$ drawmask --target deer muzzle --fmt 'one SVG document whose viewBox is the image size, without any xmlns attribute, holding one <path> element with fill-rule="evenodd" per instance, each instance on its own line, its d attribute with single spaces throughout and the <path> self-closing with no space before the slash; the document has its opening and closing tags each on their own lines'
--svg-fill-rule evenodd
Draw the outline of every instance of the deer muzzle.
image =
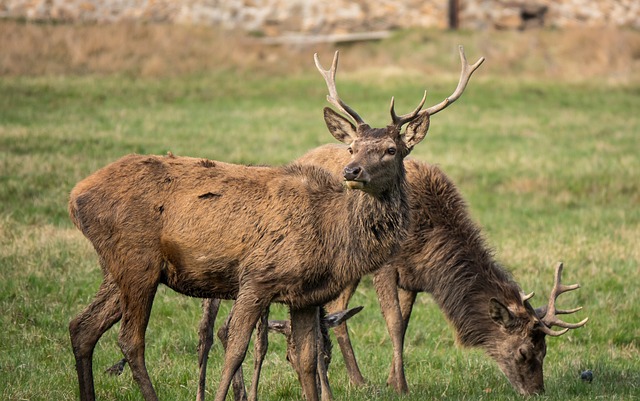
<svg viewBox="0 0 640 401">
<path fill-rule="evenodd" d="M 343 171 L 343 176 L 345 180 L 345 185 L 350 189 L 363 189 L 368 182 L 367 175 L 361 166 L 357 166 L 347 165 Z"/>
</svg>

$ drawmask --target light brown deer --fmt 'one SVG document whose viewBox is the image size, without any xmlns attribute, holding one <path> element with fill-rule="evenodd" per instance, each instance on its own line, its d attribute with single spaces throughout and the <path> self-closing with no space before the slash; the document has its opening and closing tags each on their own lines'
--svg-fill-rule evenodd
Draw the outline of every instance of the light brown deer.
<svg viewBox="0 0 640 401">
<path fill-rule="evenodd" d="M 405 174 L 403 160 L 426 135 L 429 125 L 429 115 L 446 108 L 448 101 L 421 111 L 427 93 L 413 112 L 398 117 L 391 102 L 392 123 L 384 128 L 372 128 L 338 96 L 335 81 L 338 58 L 336 53 L 331 70 L 324 71 L 316 60 L 329 89 L 328 101 L 356 123 L 328 108 L 324 109 L 325 123 L 334 137 L 348 146 L 349 157 L 340 180 L 322 168 L 297 164 L 280 167 L 251 167 L 186 157 L 129 155 L 99 170 L 77 184 L 71 192 L 69 206 L 71 220 L 92 243 L 99 257 L 104 279 L 93 302 L 70 322 L 70 334 L 82 400 L 93 400 L 95 396 L 92 367 L 92 356 L 96 343 L 105 331 L 122 319 L 119 344 L 146 401 L 158 399 L 145 366 L 145 333 L 156 289 L 160 283 L 186 295 L 208 298 L 235 299 L 234 313 L 229 323 L 229 336 L 223 369 L 215 400 L 224 401 L 233 376 L 244 359 L 251 334 L 260 316 L 271 302 L 285 303 L 290 309 L 292 339 L 297 351 L 297 365 L 304 395 L 308 401 L 318 400 L 316 369 L 317 307 L 336 297 L 347 285 L 378 269 L 396 252 L 408 226 L 408 207 L 405 194 Z"/>
</svg>

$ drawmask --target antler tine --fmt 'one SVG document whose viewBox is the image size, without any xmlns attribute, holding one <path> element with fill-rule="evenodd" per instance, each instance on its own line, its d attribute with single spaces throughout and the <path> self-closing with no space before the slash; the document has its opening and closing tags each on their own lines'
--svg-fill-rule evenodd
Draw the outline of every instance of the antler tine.
<svg viewBox="0 0 640 401">
<path fill-rule="evenodd" d="M 343 310 L 326 315 L 323 320 L 327 327 L 331 328 L 335 327 L 339 325 L 343 322 L 349 319 L 361 311 L 365 306 L 359 306 L 357 307 L 351 308 L 347 310 Z"/>
<path fill-rule="evenodd" d="M 414 119 L 417 116 L 424 105 L 425 101 L 426 101 L 427 91 L 425 90 L 422 100 L 414 111 L 410 113 L 401 116 L 397 116 L 394 109 L 394 101 L 395 101 L 394 97 L 391 98 L 390 111 L 391 116 L 393 125 L 400 127 Z"/>
<path fill-rule="evenodd" d="M 429 115 L 433 115 L 447 107 L 458 99 L 464 91 L 471 76 L 480 65 L 484 62 L 485 58 L 481 57 L 475 64 L 469 65 L 465 56 L 463 46 L 459 45 L 459 52 L 462 66 L 460 78 L 457 86 L 454 92 L 448 97 L 438 104 L 422 111 L 421 113 L 428 113 Z"/>
<path fill-rule="evenodd" d="M 572 314 L 579 311 L 583 309 L 583 307 L 578 307 L 576 308 L 565 310 L 556 309 L 556 314 Z"/>
<path fill-rule="evenodd" d="M 576 312 L 582 309 L 582 307 L 575 308 L 567 310 L 557 310 L 555 306 L 557 297 L 563 293 L 580 288 L 579 284 L 567 285 L 561 284 L 561 277 L 563 269 L 563 263 L 559 262 L 557 266 L 555 272 L 554 286 L 550 294 L 548 304 L 540 308 L 536 309 L 536 313 L 541 319 L 542 324 L 543 322 L 542 331 L 546 334 L 552 336 L 559 336 L 566 333 L 570 329 L 578 328 L 583 326 L 588 322 L 588 317 L 577 323 L 567 323 L 557 318 L 557 314 L 568 314 Z M 550 330 L 553 325 L 564 328 L 559 331 Z"/>
<path fill-rule="evenodd" d="M 582 307 L 579 307 L 575 308 L 566 310 L 560 309 L 556 309 L 556 315 L 565 314 L 572 314 L 579 311 L 583 309 Z M 544 305 L 542 306 L 535 309 L 537 317 L 544 317 L 546 314 L 548 309 L 548 305 Z"/>
<path fill-rule="evenodd" d="M 336 51 L 333 60 L 332 65 L 330 70 L 324 70 L 319 61 L 318 54 L 314 53 L 314 60 L 317 68 L 323 77 L 327 85 L 329 91 L 329 95 L 327 95 L 327 100 L 341 111 L 346 114 L 352 117 L 357 124 L 358 125 L 365 124 L 364 120 L 350 107 L 340 99 L 338 95 L 335 80 L 339 55 L 339 51 Z"/>
<path fill-rule="evenodd" d="M 570 330 L 568 329 L 570 328 L 565 328 L 562 330 L 557 331 L 551 329 L 547 326 L 543 324 L 541 327 L 541 331 L 545 334 L 550 336 L 557 337 L 561 336 Z"/>
<path fill-rule="evenodd" d="M 535 294 L 535 292 L 532 292 L 528 294 L 521 293 L 521 299 L 523 303 L 533 298 Z"/>
</svg>

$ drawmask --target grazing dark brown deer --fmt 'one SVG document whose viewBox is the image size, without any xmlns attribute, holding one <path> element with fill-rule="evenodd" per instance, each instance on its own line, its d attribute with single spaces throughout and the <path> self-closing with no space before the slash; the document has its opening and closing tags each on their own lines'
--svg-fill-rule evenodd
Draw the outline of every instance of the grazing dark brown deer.
<svg viewBox="0 0 640 401">
<path fill-rule="evenodd" d="M 291 325 L 289 320 L 269 320 L 266 313 L 257 327 L 254 355 L 254 368 L 250 390 L 247 398 L 241 367 L 233 380 L 234 400 L 239 401 L 257 401 L 257 390 L 262 364 L 266 355 L 268 344 L 267 329 L 284 335 L 287 341 L 287 359 L 292 365 L 295 371 L 299 373 L 297 353 L 291 334 Z M 317 371 L 320 392 L 322 401 L 331 401 L 333 396 L 328 377 L 328 367 L 331 361 L 332 346 L 328 330 L 341 324 L 362 310 L 362 306 L 327 314 L 321 307 L 320 330 L 317 343 L 318 351 Z M 203 305 L 204 314 L 215 313 L 215 300 L 204 300 Z M 224 346 L 228 333 L 226 322 L 217 333 Z M 211 326 L 215 318 L 211 319 L 212 314 L 202 318 L 201 327 Z M 198 389 L 197 401 L 204 401 L 204 380 Z M 201 331 L 199 345 L 208 343 L 210 348 L 212 337 L 204 337 Z M 209 349 L 199 348 L 199 354 L 200 358 L 207 355 Z M 200 364 L 201 379 L 205 376 L 206 367 Z"/>
<path fill-rule="evenodd" d="M 233 376 L 243 361 L 253 328 L 271 302 L 285 303 L 290 309 L 292 342 L 296 348 L 298 371 L 304 395 L 308 401 L 318 400 L 316 367 L 317 351 L 318 306 L 336 297 L 344 287 L 379 268 L 396 252 L 408 226 L 408 207 L 405 194 L 405 174 L 403 160 L 426 135 L 429 125 L 429 115 L 446 108 L 448 100 L 421 112 L 427 93 L 413 112 L 398 117 L 391 102 L 392 123 L 384 128 L 372 128 L 338 96 L 335 81 L 338 58 L 336 53 L 331 70 L 322 70 L 316 55 L 316 64 L 324 77 L 329 90 L 328 100 L 356 124 L 329 108 L 324 109 L 325 123 L 335 138 L 348 145 L 349 160 L 344 167 L 341 180 L 319 167 L 294 164 L 282 167 L 251 167 L 184 157 L 129 155 L 99 170 L 77 184 L 70 193 L 69 210 L 72 221 L 92 243 L 99 257 L 104 279 L 93 302 L 70 322 L 70 333 L 82 401 L 95 399 L 92 366 L 92 356 L 96 343 L 105 331 L 121 320 L 119 344 L 145 400 L 158 400 L 144 363 L 145 333 L 157 285 L 164 284 L 182 294 L 206 298 L 235 299 L 223 369 L 215 400 L 224 401 Z"/>
<path fill-rule="evenodd" d="M 542 368 L 546 349 L 545 336 L 558 336 L 573 328 L 583 326 L 589 318 L 575 324 L 568 324 L 555 318 L 556 313 L 573 313 L 581 309 L 555 310 L 555 300 L 558 295 L 579 286 L 562 286 L 559 281 L 563 265 L 558 265 L 554 286 L 547 306 L 534 310 L 527 300 L 531 297 L 522 298 L 520 288 L 507 271 L 496 261 L 479 228 L 471 219 L 465 202 L 454 184 L 438 167 L 414 160 L 406 160 L 406 164 L 411 225 L 408 238 L 402 243 L 402 248 L 392 262 L 374 274 L 374 284 L 393 344 L 393 361 L 388 383 L 401 393 L 407 391 L 402 359 L 404 337 L 417 292 L 427 292 L 431 294 L 457 333 L 459 343 L 465 346 L 476 346 L 482 348 L 495 360 L 514 388 L 523 394 L 541 393 L 544 389 Z M 352 382 L 358 384 L 363 382 L 351 345 L 345 323 L 334 329 Z M 310 152 L 297 161 L 303 163 L 321 165 L 334 171 L 342 159 L 339 150 L 329 145 Z M 335 300 L 325 306 L 328 312 L 345 308 L 357 285 L 353 283 Z M 566 328 L 560 331 L 550 330 L 553 325 Z"/>
<path fill-rule="evenodd" d="M 328 369 L 332 356 L 332 346 L 328 329 L 333 328 L 345 322 L 364 308 L 360 306 L 354 308 L 329 314 L 322 308 L 321 334 L 318 339 L 318 377 L 323 401 L 329 401 L 333 399 L 333 395 L 328 378 Z M 290 363 L 294 364 L 297 361 L 295 345 L 291 340 L 291 326 L 289 321 L 285 320 L 274 321 L 268 320 L 268 330 L 277 332 L 285 336 L 287 340 L 287 359 Z M 266 352 L 266 337 L 259 337 L 265 344 L 260 345 L 256 344 L 256 350 L 260 351 L 256 358 L 264 359 Z M 252 392 L 250 395 L 257 393 L 253 386 L 257 387 L 258 380 L 255 376 L 260 374 L 255 372 L 257 364 L 254 368 L 254 380 L 252 383 Z M 257 396 L 254 395 L 249 401 L 257 400 Z M 293 365 L 295 371 L 299 371 L 298 367 Z"/>
</svg>

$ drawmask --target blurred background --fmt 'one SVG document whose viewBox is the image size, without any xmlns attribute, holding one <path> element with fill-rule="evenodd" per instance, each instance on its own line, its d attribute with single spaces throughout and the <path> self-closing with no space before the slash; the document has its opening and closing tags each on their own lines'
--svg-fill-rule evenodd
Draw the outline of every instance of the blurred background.
<svg viewBox="0 0 640 401">
<path fill-rule="evenodd" d="M 638 79 L 640 62 L 640 2 L 636 0 L 334 0 L 154 0 L 1 0 L 0 8 L 0 75 L 13 75 L 119 73 L 147 76 L 179 75 L 217 69 L 258 69 L 273 73 L 289 73 L 313 68 L 308 51 L 338 44 L 357 48 L 358 57 L 350 57 L 354 66 L 345 60 L 344 68 L 352 69 L 380 64 L 435 72 L 440 66 L 449 71 L 457 42 L 464 43 L 468 54 L 482 54 L 489 60 L 483 73 L 530 75 L 543 78 L 574 79 L 600 78 L 625 82 Z M 439 56 L 445 49 L 447 57 Z"/>
</svg>

